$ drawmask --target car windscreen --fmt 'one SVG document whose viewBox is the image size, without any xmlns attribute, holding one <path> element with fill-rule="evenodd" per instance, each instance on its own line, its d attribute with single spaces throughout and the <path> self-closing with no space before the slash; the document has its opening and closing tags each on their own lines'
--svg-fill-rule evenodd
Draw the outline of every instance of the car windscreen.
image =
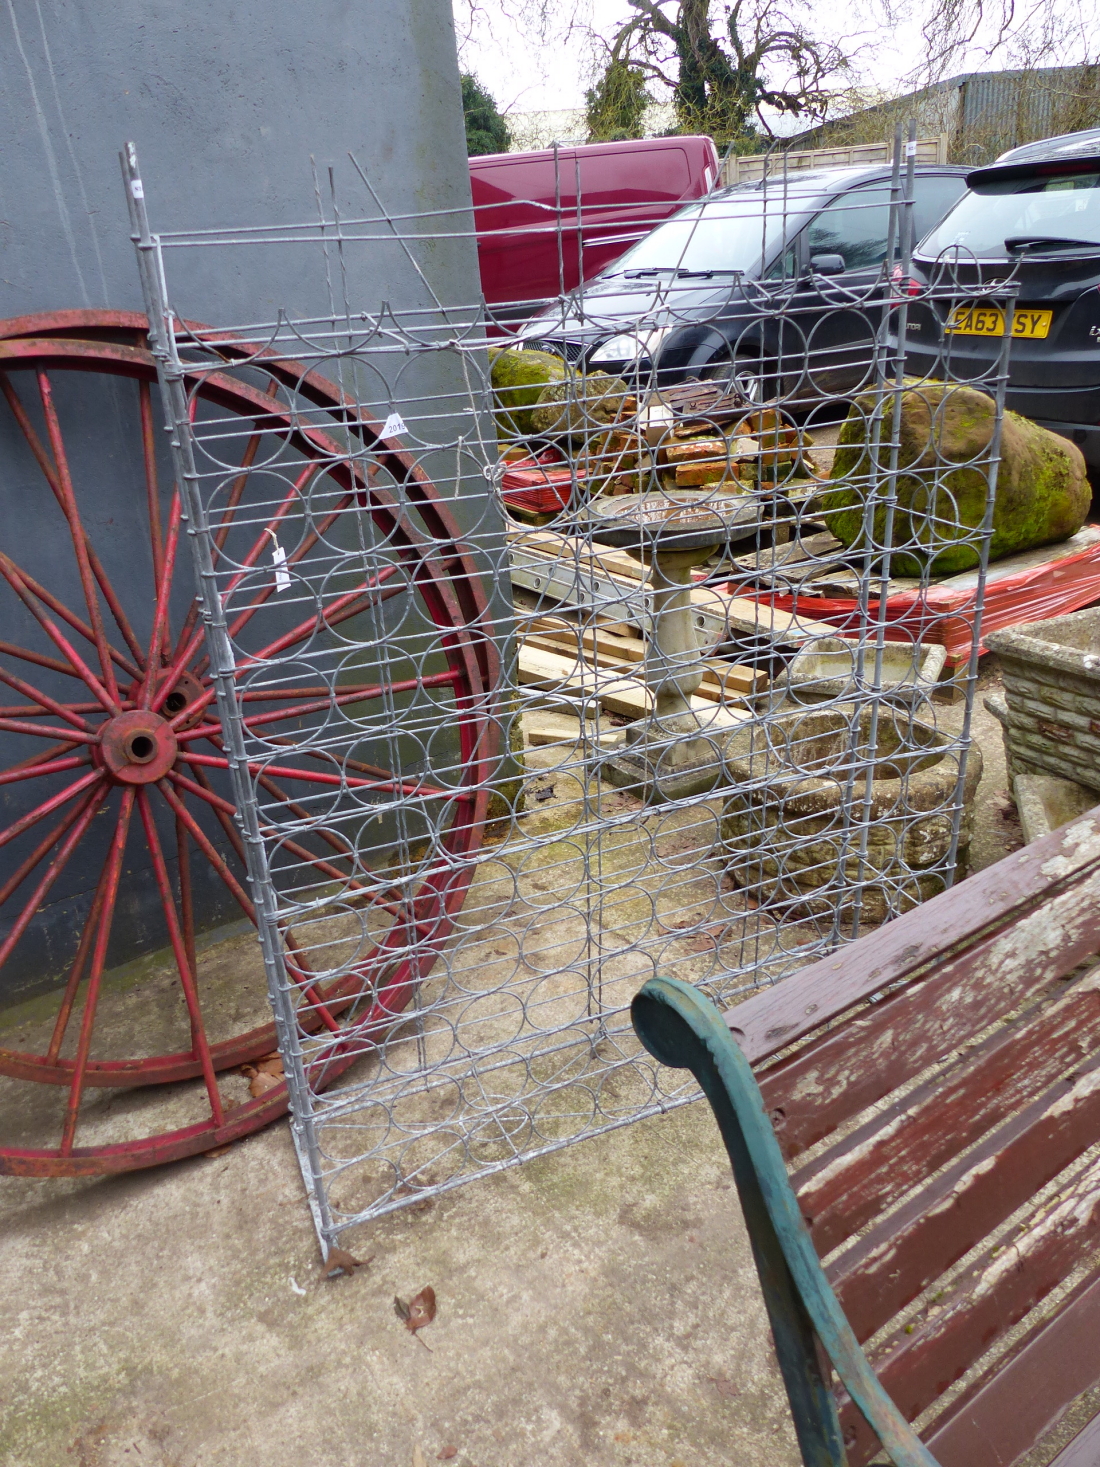
<svg viewBox="0 0 1100 1467">
<path fill-rule="evenodd" d="M 727 271 L 753 272 L 786 239 L 798 231 L 819 200 L 819 196 L 793 198 L 778 188 L 774 193 L 752 192 L 729 194 L 687 207 L 673 218 L 660 225 L 623 256 L 603 278 L 643 272 L 661 273 Z"/>
<path fill-rule="evenodd" d="M 919 254 L 927 260 L 957 249 L 961 255 L 984 259 L 1017 259 L 1022 253 L 1047 253 L 1100 243 L 1100 172 L 1094 163 L 1080 172 L 1025 176 L 999 180 L 984 180 L 968 193 L 919 246 Z"/>
</svg>

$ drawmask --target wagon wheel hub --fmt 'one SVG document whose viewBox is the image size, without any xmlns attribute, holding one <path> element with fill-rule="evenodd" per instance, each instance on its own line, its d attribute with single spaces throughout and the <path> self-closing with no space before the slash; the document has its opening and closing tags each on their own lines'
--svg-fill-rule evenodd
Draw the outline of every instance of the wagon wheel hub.
<svg viewBox="0 0 1100 1467">
<path fill-rule="evenodd" d="M 145 348 L 144 316 L 75 311 L 23 322 L 0 322 L 0 424 L 14 425 L 43 476 L 26 481 L 43 514 L 37 536 L 68 545 L 72 563 L 49 561 L 46 585 L 5 546 L 0 558 L 0 794 L 0 993 L 11 991 L 51 953 L 52 1012 L 30 1027 L 23 1049 L 0 1044 L 0 1105 L 7 1107 L 10 1083 L 56 1087 L 56 1125 L 38 1146 L 0 1134 L 0 1175 L 97 1175 L 178 1159 L 244 1136 L 286 1111 L 286 1085 L 244 1100 L 220 1076 L 274 1049 L 275 1025 L 212 1004 L 195 938 L 206 915 L 219 922 L 238 908 L 255 924 L 227 749 L 212 696 L 210 656 L 198 603 L 185 600 L 178 559 L 186 524 L 179 492 L 157 472 L 156 363 Z M 442 501 L 406 455 L 387 445 L 376 456 L 394 486 L 363 490 L 364 474 L 322 430 L 326 413 L 344 434 L 349 418 L 343 393 L 299 364 L 272 357 L 267 390 L 226 370 L 194 375 L 192 409 L 233 458 L 213 540 L 219 585 L 246 676 L 234 673 L 243 724 L 253 742 L 276 746 L 246 766 L 276 823 L 296 822 L 283 844 L 292 861 L 378 910 L 378 930 L 345 972 L 320 978 L 289 923 L 280 928 L 301 984 L 301 1032 L 328 1035 L 316 1084 L 327 1084 L 362 1052 L 363 1037 L 344 1047 L 343 1025 L 362 1036 L 384 1031 L 410 1002 L 462 903 L 484 824 L 494 727 L 488 714 L 498 666 L 487 638 L 466 633 L 486 615 L 480 581 Z M 437 713 L 442 695 L 459 731 L 464 778 L 441 787 L 354 759 L 337 775 L 300 743 L 302 722 L 346 703 L 387 699 L 397 686 L 380 665 L 335 691 L 308 653 L 322 625 L 332 632 L 398 595 L 437 628 L 447 668 L 415 677 Z M 119 412 L 119 380 L 133 380 L 137 395 L 118 422 L 138 440 L 128 458 L 145 474 L 145 495 L 125 500 L 137 535 L 112 580 L 82 511 L 95 483 L 74 475 L 66 430 L 78 403 L 63 385 L 75 373 L 105 377 L 113 424 Z M 428 798 L 438 810 L 439 851 L 422 859 L 411 890 L 366 873 L 354 843 L 313 810 L 334 787 Z M 305 611 L 269 626 L 268 602 L 281 588 L 269 569 L 276 526 L 305 507 L 312 519 L 296 547 L 296 560 L 326 552 L 326 534 L 345 510 L 368 510 L 381 543 L 399 545 L 395 560 L 385 552 Z M 174 1087 L 182 1081 L 206 1096 L 181 1127 L 171 1105 L 143 1112 L 138 1135 L 111 1141 L 89 1123 L 104 1088 Z M 172 954 L 156 965 L 184 1003 L 164 1005 L 161 982 L 120 987 L 107 981 L 109 960 L 143 938 L 158 907 Z M 267 471 L 252 479 L 253 464 L 267 465 L 272 442 L 293 467 L 280 503 L 269 503 Z M 288 680 L 256 678 L 257 669 L 290 657 L 302 668 Z M 259 349 L 219 338 L 218 357 L 253 362 Z M 410 485 L 426 535 L 406 527 L 405 484 Z M 322 415 L 302 426 L 299 402 Z M 363 441 L 377 440 L 377 426 L 362 420 Z M 425 935 L 405 957 L 410 927 Z"/>
<path fill-rule="evenodd" d="M 164 778 L 175 762 L 178 754 L 178 743 L 169 722 L 158 714 L 142 710 L 121 713 L 108 721 L 103 727 L 98 748 L 103 765 L 115 780 L 123 784 L 138 785 L 154 783 Z"/>
<path fill-rule="evenodd" d="M 201 681 L 189 672 L 185 671 L 174 675 L 166 668 L 157 678 L 152 702 L 160 707 L 164 716 L 173 722 L 177 731 L 187 730 L 197 725 L 207 714 L 207 704 L 198 705 L 206 691 Z M 134 681 L 128 692 L 129 700 L 136 703 L 141 695 L 141 681 Z M 165 683 L 171 676 L 173 680 L 171 689 L 162 702 L 160 695 Z M 190 709 L 184 718 L 179 718 L 185 709 Z"/>
</svg>

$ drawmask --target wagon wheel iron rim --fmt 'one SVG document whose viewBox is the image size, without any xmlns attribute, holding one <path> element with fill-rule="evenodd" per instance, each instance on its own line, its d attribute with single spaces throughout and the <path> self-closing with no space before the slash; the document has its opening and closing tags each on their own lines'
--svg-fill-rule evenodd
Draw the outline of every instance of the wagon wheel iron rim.
<svg viewBox="0 0 1100 1467">
<path fill-rule="evenodd" d="M 154 444 L 155 363 L 146 346 L 147 322 L 134 313 L 80 311 L 0 321 L 0 390 L 41 475 L 44 494 L 76 567 L 69 585 L 51 588 L 33 578 L 8 545 L 0 551 L 0 584 L 32 617 L 49 649 L 0 641 L 0 694 L 20 700 L 0 709 L 0 734 L 37 741 L 37 751 L 0 769 L 0 784 L 35 790 L 30 808 L 0 828 L 0 846 L 11 849 L 13 867 L 0 884 L 0 915 L 11 919 L 0 945 L 0 974 L 97 820 L 110 829 L 107 851 L 63 984 L 58 986 L 50 1040 L 40 1051 L 0 1048 L 0 1075 L 67 1089 L 59 1139 L 49 1148 L 0 1144 L 0 1172 L 33 1175 L 92 1175 L 146 1166 L 211 1149 L 267 1125 L 288 1107 L 285 1081 L 251 1101 L 228 1105 L 219 1092 L 218 1075 L 275 1049 L 272 1022 L 217 1040 L 205 1031 L 196 958 L 191 863 L 204 861 L 254 924 L 233 805 L 213 785 L 229 768 L 197 611 L 173 625 L 170 593 L 182 574 L 189 581 L 178 491 L 164 514 Z M 497 728 L 491 714 L 499 673 L 482 582 L 445 504 L 417 464 L 324 378 L 286 359 L 262 361 L 252 345 L 220 336 L 216 348 L 227 367 L 193 373 L 192 397 L 253 424 L 244 457 L 265 432 L 292 446 L 306 466 L 300 480 L 327 474 L 339 488 L 333 516 L 357 502 L 384 535 L 402 572 L 384 587 L 385 571 L 332 597 L 279 641 L 281 652 L 336 626 L 389 594 L 415 596 L 438 631 L 445 670 L 415 683 L 435 686 L 452 698 L 461 754 L 461 779 L 446 789 L 354 761 L 339 775 L 349 786 L 437 799 L 450 812 L 438 859 L 385 905 L 393 920 L 348 973 L 328 981 L 316 979 L 291 929 L 282 932 L 288 969 L 301 995 L 300 1028 L 316 1035 L 310 1080 L 318 1089 L 336 1077 L 397 1020 L 438 954 L 464 898 L 483 831 Z M 153 572 L 152 630 L 141 638 L 130 586 L 113 584 L 95 550 L 54 390 L 55 380 L 68 371 L 103 373 L 134 382 L 133 431 L 140 436 L 146 492 L 143 513 Z M 137 840 L 156 893 L 190 1027 L 191 1048 L 137 1057 L 93 1058 L 97 1011 L 128 842 Z M 119 1142 L 79 1146 L 81 1101 L 90 1090 L 172 1083 L 192 1080 L 206 1092 L 204 1121 Z M 285 758 L 249 768 L 275 805 L 293 812 L 298 804 L 284 786 L 321 789 L 335 777 L 288 742 Z M 284 842 L 303 863 L 354 893 L 356 861 L 321 831 L 331 849 Z M 250 718 L 281 745 L 280 728 L 302 718 L 328 689 L 305 688 Z M 400 493 L 371 480 L 326 431 L 325 416 L 368 448 Z M 392 694 L 395 683 L 340 686 L 340 701 L 366 702 Z M 175 824 L 177 877 L 173 883 L 156 814 Z M 256 592 L 237 616 L 243 626 L 271 591 Z M 291 393 L 316 409 L 307 422 L 283 400 Z M 198 815 L 223 831 L 230 853 L 221 854 Z M 74 684 L 72 698 L 45 691 L 49 676 Z M 237 671 L 238 681 L 270 651 L 261 646 Z M 270 527 L 257 524 L 249 536 L 264 543 Z M 235 511 L 231 504 L 219 523 L 228 535 Z M 290 557 L 301 559 L 311 547 L 308 534 Z M 247 360 L 248 383 L 228 369 Z"/>
</svg>

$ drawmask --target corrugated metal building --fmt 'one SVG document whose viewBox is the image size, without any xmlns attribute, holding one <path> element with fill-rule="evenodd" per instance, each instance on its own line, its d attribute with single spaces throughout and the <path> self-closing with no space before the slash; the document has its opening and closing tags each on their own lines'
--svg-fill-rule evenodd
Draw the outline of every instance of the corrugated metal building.
<svg viewBox="0 0 1100 1467">
<path fill-rule="evenodd" d="M 947 135 L 949 160 L 977 165 L 991 160 L 1007 149 L 1032 140 L 1095 125 L 1100 121 L 1100 65 L 966 73 L 909 94 L 826 123 L 795 136 L 788 145 L 795 150 L 877 141 L 892 134 L 895 123 L 915 117 L 920 137 Z"/>
</svg>

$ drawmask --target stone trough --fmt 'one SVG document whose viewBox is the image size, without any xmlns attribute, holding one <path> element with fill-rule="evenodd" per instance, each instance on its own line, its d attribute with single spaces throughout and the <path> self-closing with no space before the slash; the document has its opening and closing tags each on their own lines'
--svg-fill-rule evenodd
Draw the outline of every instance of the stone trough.
<svg viewBox="0 0 1100 1467">
<path fill-rule="evenodd" d="M 862 877 L 861 921 L 876 924 L 929 898 L 945 887 L 944 862 L 951 848 L 953 811 L 959 772 L 959 754 L 948 736 L 897 709 L 880 708 L 875 749 L 869 750 L 872 711 L 849 708 L 798 711 L 732 735 L 726 747 L 728 778 L 737 791 L 726 799 L 721 831 L 731 877 L 759 901 L 788 903 L 790 916 L 837 914 L 842 922 L 852 919 Z M 965 871 L 974 797 L 983 770 L 980 750 L 974 745 L 967 759 L 958 847 L 959 871 Z M 860 831 L 868 770 L 872 773 L 865 863 L 861 872 Z"/>
</svg>

